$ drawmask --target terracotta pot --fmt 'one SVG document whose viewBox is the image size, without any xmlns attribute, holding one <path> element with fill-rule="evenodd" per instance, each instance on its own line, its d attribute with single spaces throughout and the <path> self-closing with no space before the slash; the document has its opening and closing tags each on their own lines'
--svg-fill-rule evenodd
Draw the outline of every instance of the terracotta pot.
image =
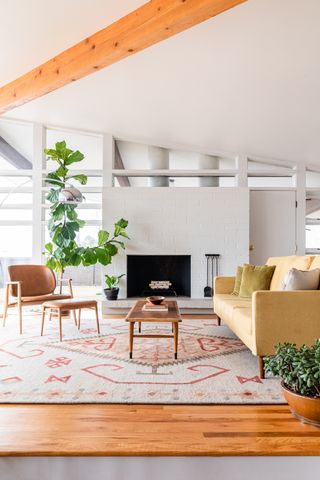
<svg viewBox="0 0 320 480">
<path fill-rule="evenodd" d="M 284 396 L 289 405 L 291 411 L 294 416 L 302 422 L 310 424 L 315 426 L 320 427 L 320 398 L 314 398 L 301 395 L 293 392 L 286 387 L 283 382 L 281 384 Z"/>
</svg>

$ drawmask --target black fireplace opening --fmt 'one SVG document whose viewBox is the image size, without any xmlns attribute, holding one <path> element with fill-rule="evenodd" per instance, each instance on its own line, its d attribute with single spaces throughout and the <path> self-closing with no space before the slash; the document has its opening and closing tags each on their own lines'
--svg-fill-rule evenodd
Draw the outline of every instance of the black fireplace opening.
<svg viewBox="0 0 320 480">
<path fill-rule="evenodd" d="M 181 296 L 191 297 L 191 255 L 127 255 L 127 297 L 145 297 L 150 295 Z M 171 286 L 167 289 L 150 289 L 150 282 L 170 282 Z"/>
</svg>

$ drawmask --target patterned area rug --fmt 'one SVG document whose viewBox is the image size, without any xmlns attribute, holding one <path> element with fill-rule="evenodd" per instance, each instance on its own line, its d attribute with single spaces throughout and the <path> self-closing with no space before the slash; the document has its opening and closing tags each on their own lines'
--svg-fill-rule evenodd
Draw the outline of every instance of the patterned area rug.
<svg viewBox="0 0 320 480">
<path fill-rule="evenodd" d="M 272 379 L 261 380 L 258 375 L 257 360 L 226 326 L 217 326 L 216 320 L 185 320 L 180 324 L 179 355 L 178 361 L 173 359 L 173 339 L 135 339 L 133 359 L 129 361 L 128 350 L 128 325 L 122 320 L 102 320 L 101 325 L 101 336 L 96 335 L 94 318 L 83 318 L 80 333 L 70 318 L 63 321 L 64 342 L 59 342 L 56 320 L 46 322 L 45 336 L 40 337 L 40 315 L 33 314 L 25 316 L 23 337 L 18 335 L 17 318 L 9 316 L 7 327 L 1 329 L 0 356 L 0 403 L 154 403 L 177 404 L 268 404 L 284 403 L 278 380 Z M 143 333 L 171 333 L 169 326 L 147 324 L 143 326 Z"/>
</svg>

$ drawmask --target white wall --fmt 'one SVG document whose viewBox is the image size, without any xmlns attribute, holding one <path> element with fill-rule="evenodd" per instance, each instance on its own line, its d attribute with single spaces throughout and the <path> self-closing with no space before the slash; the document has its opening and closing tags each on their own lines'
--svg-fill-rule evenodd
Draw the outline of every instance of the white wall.
<svg viewBox="0 0 320 480">
<path fill-rule="evenodd" d="M 127 250 L 114 258 L 113 264 L 110 270 L 115 274 L 126 273 L 126 254 L 191 254 L 192 284 L 192 298 L 198 298 L 203 297 L 203 289 L 206 284 L 206 264 L 205 253 L 221 253 L 220 272 L 224 274 L 234 274 L 237 265 L 248 261 L 249 229 L 249 192 L 247 188 L 232 189 L 228 188 L 144 188 L 109 188 L 105 190 L 104 195 L 105 200 L 103 218 L 104 228 L 111 229 L 115 220 L 121 217 L 126 218 L 129 222 L 128 232 L 131 238 L 127 243 Z M 125 279 L 121 285 L 121 296 L 126 296 Z"/>
<path fill-rule="evenodd" d="M 70 480 L 97 480 L 111 479 L 116 480 L 158 480 L 193 480 L 201 474 L 201 480 L 250 480 L 258 478 L 262 480 L 301 480 L 312 480 L 317 478 L 316 474 L 320 467 L 320 457 L 265 457 L 258 457 L 94 457 L 50 457 L 24 457 L 20 458 L 4 457 L 0 458 L 1 480 L 33 480 L 41 478 L 48 480 L 54 480 L 66 478 Z"/>
</svg>

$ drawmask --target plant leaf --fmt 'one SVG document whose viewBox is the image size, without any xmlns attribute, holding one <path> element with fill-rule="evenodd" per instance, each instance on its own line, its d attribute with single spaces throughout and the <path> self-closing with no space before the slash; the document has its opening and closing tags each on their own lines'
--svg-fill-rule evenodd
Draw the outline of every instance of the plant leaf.
<svg viewBox="0 0 320 480">
<path fill-rule="evenodd" d="M 109 238 L 110 234 L 105 230 L 100 230 L 98 233 L 98 245 L 100 246 L 107 242 Z"/>
<path fill-rule="evenodd" d="M 75 175 L 69 176 L 65 179 L 68 180 L 73 179 L 77 181 L 82 185 L 86 185 L 88 180 L 88 177 L 86 175 L 82 174 L 79 174 Z"/>
<path fill-rule="evenodd" d="M 65 165 L 70 165 L 76 162 L 79 162 L 83 160 L 84 159 L 84 155 L 79 151 L 78 150 L 73 152 L 65 159 Z"/>
</svg>

